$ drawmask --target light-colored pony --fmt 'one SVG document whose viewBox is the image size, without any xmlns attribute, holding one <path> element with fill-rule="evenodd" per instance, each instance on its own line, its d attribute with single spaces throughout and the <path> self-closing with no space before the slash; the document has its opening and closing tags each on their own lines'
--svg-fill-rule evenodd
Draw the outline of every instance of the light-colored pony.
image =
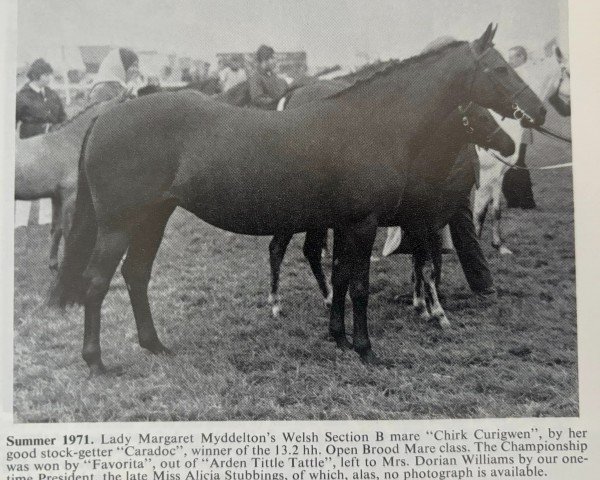
<svg viewBox="0 0 600 480">
<path fill-rule="evenodd" d="M 109 101 L 92 104 L 60 126 L 46 134 L 24 139 L 16 139 L 15 172 L 15 200 L 36 200 L 50 197 L 52 204 L 51 242 L 49 266 L 52 271 L 58 268 L 58 251 L 61 237 L 65 237 L 69 230 L 77 190 L 78 164 L 83 138 L 93 119 L 112 106 L 121 101 L 121 97 Z"/>
<path fill-rule="evenodd" d="M 500 223 L 501 215 L 502 182 L 505 174 L 518 160 L 518 149 L 512 157 L 502 159 L 507 163 L 502 163 L 492 152 L 477 148 L 480 162 L 480 187 L 476 190 L 473 210 L 476 231 L 481 234 L 487 211 L 490 211 L 492 220 L 492 245 L 502 254 L 513 254 L 503 243 Z M 559 48 L 555 46 L 551 48 L 546 48 L 544 52 L 536 56 L 530 55 L 527 62 L 517 71 L 522 78 L 539 97 L 545 100 L 555 95 L 559 96 L 559 101 L 570 109 L 570 74 L 564 58 Z M 503 119 L 493 111 L 492 114 L 505 131 L 511 136 L 516 145 L 520 145 L 523 131 L 519 121 L 512 119 Z M 564 112 L 558 111 L 564 116 Z"/>
</svg>

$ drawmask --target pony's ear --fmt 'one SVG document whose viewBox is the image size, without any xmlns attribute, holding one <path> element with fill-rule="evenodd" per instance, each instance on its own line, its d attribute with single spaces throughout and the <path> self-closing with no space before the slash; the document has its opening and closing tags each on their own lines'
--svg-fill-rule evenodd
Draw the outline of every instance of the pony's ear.
<svg viewBox="0 0 600 480">
<path fill-rule="evenodd" d="M 558 63 L 561 64 L 564 62 L 564 57 L 560 47 L 556 46 L 555 49 L 555 53 Z"/>
<path fill-rule="evenodd" d="M 485 50 L 493 45 L 492 41 L 497 30 L 497 26 L 494 28 L 492 23 L 490 23 L 485 31 L 481 37 L 473 42 L 473 46 L 476 52 L 483 53 Z"/>
</svg>

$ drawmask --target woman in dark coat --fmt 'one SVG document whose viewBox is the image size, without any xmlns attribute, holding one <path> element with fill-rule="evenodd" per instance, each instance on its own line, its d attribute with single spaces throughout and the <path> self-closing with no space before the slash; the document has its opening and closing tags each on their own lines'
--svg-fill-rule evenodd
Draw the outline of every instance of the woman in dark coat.
<svg viewBox="0 0 600 480">
<path fill-rule="evenodd" d="M 67 118 L 61 99 L 55 91 L 49 88 L 50 76 L 53 71 L 51 66 L 42 59 L 37 59 L 32 64 L 27 74 L 29 81 L 17 94 L 16 101 L 16 119 L 20 138 L 26 138 L 41 134 L 46 133 L 53 124 L 61 123 Z"/>
</svg>

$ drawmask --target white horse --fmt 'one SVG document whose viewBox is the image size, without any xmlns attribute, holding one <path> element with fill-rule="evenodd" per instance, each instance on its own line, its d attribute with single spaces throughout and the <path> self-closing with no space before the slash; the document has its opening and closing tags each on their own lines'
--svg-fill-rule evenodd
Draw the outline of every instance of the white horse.
<svg viewBox="0 0 600 480">
<path fill-rule="evenodd" d="M 480 162 L 480 186 L 475 193 L 473 211 L 476 231 L 481 234 L 487 211 L 491 210 L 492 224 L 492 245 L 502 254 L 513 254 L 503 243 L 500 228 L 501 210 L 502 182 L 505 174 L 518 160 L 518 149 L 512 157 L 502 159 L 507 163 L 502 163 L 492 152 L 477 148 Z M 563 116 L 570 115 L 570 73 L 564 57 L 557 45 L 552 48 L 546 48 L 543 53 L 537 56 L 529 56 L 528 60 L 518 71 L 522 78 L 539 97 L 545 100 L 553 98 L 560 103 L 551 102 L 557 111 Z M 491 112 L 501 126 L 512 138 L 516 145 L 520 145 L 523 131 L 519 121 L 514 119 L 503 119 L 495 113 Z"/>
</svg>

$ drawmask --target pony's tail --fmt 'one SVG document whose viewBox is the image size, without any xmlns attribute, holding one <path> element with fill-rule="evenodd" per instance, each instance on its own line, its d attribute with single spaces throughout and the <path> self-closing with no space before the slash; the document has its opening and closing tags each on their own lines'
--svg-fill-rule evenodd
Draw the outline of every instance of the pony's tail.
<svg viewBox="0 0 600 480">
<path fill-rule="evenodd" d="M 50 289 L 49 296 L 49 305 L 63 308 L 67 305 L 76 303 L 83 304 L 87 285 L 84 279 L 83 274 L 89 262 L 95 243 L 97 232 L 97 222 L 91 194 L 84 166 L 85 153 L 88 139 L 96 120 L 94 118 L 84 137 L 80 154 L 78 172 L 78 184 L 75 208 L 72 225 L 65 242 L 64 256 L 57 275 Z"/>
</svg>

